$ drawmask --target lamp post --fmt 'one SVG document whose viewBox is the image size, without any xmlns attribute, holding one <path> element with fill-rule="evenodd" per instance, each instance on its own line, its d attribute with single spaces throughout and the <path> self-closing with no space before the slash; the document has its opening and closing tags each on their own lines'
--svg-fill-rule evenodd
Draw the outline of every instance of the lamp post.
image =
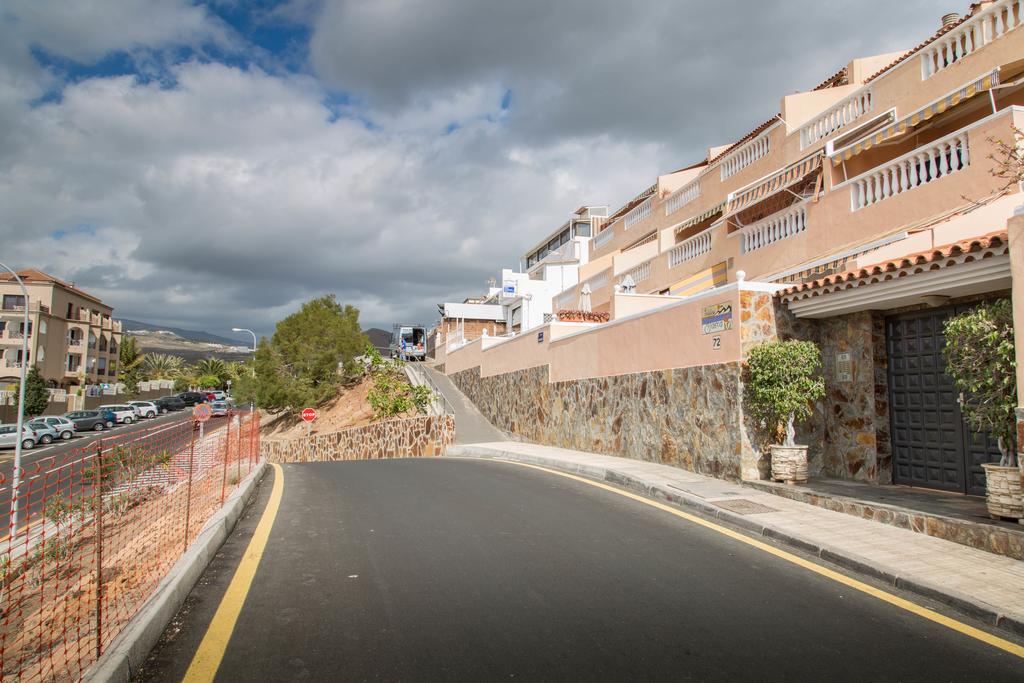
<svg viewBox="0 0 1024 683">
<path fill-rule="evenodd" d="M 19 521 L 20 506 L 19 502 L 21 470 L 21 462 L 23 435 L 25 389 L 28 361 L 29 309 L 29 297 L 27 289 L 22 280 L 14 270 L 0 262 L 0 266 L 10 272 L 21 288 L 24 298 L 24 317 L 22 334 L 20 378 L 17 420 L 17 439 L 15 447 L 15 457 L 13 467 L 10 514 L 11 524 L 11 537 L 16 534 Z"/>
<path fill-rule="evenodd" d="M 255 356 L 257 349 L 257 338 L 255 332 L 246 328 L 239 328 L 235 327 L 231 329 L 234 332 L 247 332 L 252 335 L 253 341 L 253 346 L 252 350 L 253 354 L 252 374 L 252 378 L 255 379 Z M 251 413 L 254 413 L 254 394 L 250 403 Z M 253 387 L 253 391 L 255 391 L 255 387 Z"/>
</svg>

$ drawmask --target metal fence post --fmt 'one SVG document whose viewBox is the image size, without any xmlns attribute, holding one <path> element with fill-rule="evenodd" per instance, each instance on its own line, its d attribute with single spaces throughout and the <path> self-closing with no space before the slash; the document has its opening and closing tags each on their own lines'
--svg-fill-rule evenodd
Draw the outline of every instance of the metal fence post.
<svg viewBox="0 0 1024 683">
<path fill-rule="evenodd" d="M 190 449 L 188 464 L 187 494 L 184 535 L 184 548 L 183 552 L 187 550 L 189 543 L 190 513 L 191 509 L 191 496 L 193 479 L 194 461 L 194 452 L 197 424 L 194 420 L 192 426 Z"/>
<path fill-rule="evenodd" d="M 103 582 L 102 578 L 103 556 L 103 503 L 102 494 L 103 472 L 103 444 L 101 439 L 97 444 L 96 463 L 94 470 L 94 483 L 95 511 L 94 518 L 96 525 L 95 537 L 96 541 L 96 652 L 97 659 L 102 653 L 103 619 Z"/>
</svg>

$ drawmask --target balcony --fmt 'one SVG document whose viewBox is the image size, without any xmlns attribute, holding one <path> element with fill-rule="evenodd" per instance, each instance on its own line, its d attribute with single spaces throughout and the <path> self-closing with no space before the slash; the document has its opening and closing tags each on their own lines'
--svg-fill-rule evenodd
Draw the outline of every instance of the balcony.
<svg viewBox="0 0 1024 683">
<path fill-rule="evenodd" d="M 859 90 L 830 108 L 800 129 L 800 141 L 801 149 L 808 147 L 825 138 L 856 120 L 873 109 L 873 89 L 869 87 Z"/>
<path fill-rule="evenodd" d="M 610 226 L 594 237 L 591 243 L 592 250 L 596 251 L 610 242 L 614 236 L 614 231 Z"/>
<path fill-rule="evenodd" d="M 67 343 L 68 347 L 72 348 L 76 348 L 80 349 L 84 344 L 82 339 L 68 339 Z"/>
<path fill-rule="evenodd" d="M 665 216 L 670 215 L 684 206 L 695 200 L 700 196 L 701 190 L 700 179 L 698 178 L 683 186 L 669 196 L 665 203 Z"/>
<path fill-rule="evenodd" d="M 668 252 L 668 267 L 671 269 L 695 258 L 711 251 L 712 242 L 710 229 L 703 232 L 688 239 L 687 239 L 671 248 Z"/>
<path fill-rule="evenodd" d="M 653 233 L 613 256 L 613 274 L 617 276 L 654 257 L 659 253 L 658 233 Z"/>
<path fill-rule="evenodd" d="M 749 253 L 804 232 L 807 228 L 806 204 L 801 202 L 769 216 L 738 231 L 741 241 L 741 253 Z"/>
<path fill-rule="evenodd" d="M 651 199 L 648 198 L 626 214 L 624 220 L 624 229 L 628 229 L 648 218 L 652 215 L 652 208 Z"/>
<path fill-rule="evenodd" d="M 921 79 L 925 80 L 955 63 L 1024 23 L 1024 4 L 1019 0 L 998 0 L 992 5 L 922 49 L 920 58 L 921 62 Z"/>
<path fill-rule="evenodd" d="M 767 155 L 771 149 L 769 134 L 779 124 L 776 123 L 754 138 L 727 155 L 720 163 L 720 179 L 723 181 L 734 175 L 757 160 Z"/>
<path fill-rule="evenodd" d="M 969 166 L 971 161 L 969 138 L 966 130 L 961 130 L 946 137 L 916 149 L 884 165 L 853 178 L 839 186 L 850 185 L 851 211 L 857 211 L 957 172 Z"/>
</svg>

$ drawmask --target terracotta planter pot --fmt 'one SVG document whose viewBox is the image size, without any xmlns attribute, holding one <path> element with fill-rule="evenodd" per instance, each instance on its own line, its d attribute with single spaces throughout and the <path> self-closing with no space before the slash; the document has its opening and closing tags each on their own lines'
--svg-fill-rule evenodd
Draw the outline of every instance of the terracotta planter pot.
<svg viewBox="0 0 1024 683">
<path fill-rule="evenodd" d="M 986 503 L 989 514 L 994 518 L 1006 518 L 1019 519 L 1024 518 L 1024 493 L 1022 489 L 1020 470 L 1016 467 L 1003 466 L 993 463 L 982 464 L 986 474 Z"/>
<path fill-rule="evenodd" d="M 779 445 L 771 445 L 771 473 L 773 481 L 783 481 L 788 484 L 803 483 L 808 482 L 808 469 L 807 456 L 808 446 L 804 445 L 787 446 Z"/>
</svg>

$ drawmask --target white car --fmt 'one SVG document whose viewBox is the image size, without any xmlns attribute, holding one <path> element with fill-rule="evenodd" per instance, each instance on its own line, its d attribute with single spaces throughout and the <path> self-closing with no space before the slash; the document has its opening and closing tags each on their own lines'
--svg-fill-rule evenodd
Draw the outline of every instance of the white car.
<svg viewBox="0 0 1024 683">
<path fill-rule="evenodd" d="M 0 427 L 0 447 L 16 447 L 18 441 L 16 424 L 2 424 Z M 26 425 L 22 429 L 22 449 L 33 449 L 39 440 L 37 433 Z"/>
<path fill-rule="evenodd" d="M 141 418 L 152 418 L 157 416 L 162 411 L 155 403 L 147 401 L 130 401 L 128 404 L 136 408 Z"/>
<path fill-rule="evenodd" d="M 115 416 L 115 422 L 118 424 L 131 424 L 138 420 L 139 414 L 134 406 L 125 404 L 114 404 L 110 405 L 104 405 L 99 407 L 100 410 L 107 410 L 113 412 Z"/>
<path fill-rule="evenodd" d="M 56 431 L 61 439 L 65 440 L 69 440 L 74 436 L 77 431 L 77 427 L 76 423 L 66 417 L 60 416 L 43 416 L 35 419 L 44 422 Z"/>
</svg>

